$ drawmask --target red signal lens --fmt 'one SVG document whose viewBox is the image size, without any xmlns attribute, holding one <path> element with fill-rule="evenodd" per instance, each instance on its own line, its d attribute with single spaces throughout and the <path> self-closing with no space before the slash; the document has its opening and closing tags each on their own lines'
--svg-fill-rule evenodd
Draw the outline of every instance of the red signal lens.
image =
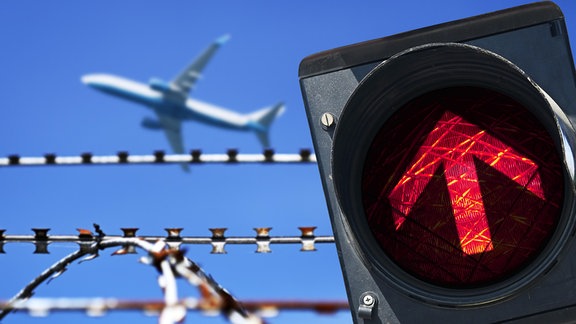
<svg viewBox="0 0 576 324">
<path fill-rule="evenodd" d="M 427 282 L 444 287 L 467 288 L 482 286 L 500 281 L 512 275 L 529 264 L 545 246 L 558 225 L 563 201 L 564 185 L 561 161 L 554 142 L 542 124 L 520 103 L 498 92 L 478 87 L 454 87 L 429 92 L 408 102 L 385 123 L 375 137 L 367 153 L 362 178 L 362 198 L 368 224 L 381 249 L 403 270 Z"/>
</svg>

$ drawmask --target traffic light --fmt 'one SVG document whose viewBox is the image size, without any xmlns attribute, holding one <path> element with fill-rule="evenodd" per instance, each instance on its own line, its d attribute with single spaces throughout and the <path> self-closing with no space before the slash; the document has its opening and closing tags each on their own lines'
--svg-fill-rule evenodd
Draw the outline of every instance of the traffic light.
<svg viewBox="0 0 576 324">
<path fill-rule="evenodd" d="M 570 117 L 576 117 L 576 81 L 573 62 L 562 11 L 552 2 L 540 2 L 326 51 L 304 58 L 299 69 L 300 82 L 353 317 L 356 323 L 523 322 L 551 322 L 576 321 L 576 240 L 575 157 L 573 153 L 576 136 Z"/>
</svg>

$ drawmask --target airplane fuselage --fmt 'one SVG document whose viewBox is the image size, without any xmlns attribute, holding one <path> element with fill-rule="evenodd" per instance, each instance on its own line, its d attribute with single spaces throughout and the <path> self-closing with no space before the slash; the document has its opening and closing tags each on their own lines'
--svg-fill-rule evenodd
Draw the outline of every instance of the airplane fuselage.
<svg viewBox="0 0 576 324">
<path fill-rule="evenodd" d="M 180 96 L 176 93 L 170 92 L 169 89 L 163 91 L 155 89 L 149 85 L 113 75 L 105 74 L 98 74 L 85 76 L 83 82 L 94 88 L 106 93 L 140 104 L 152 109 L 158 114 L 165 115 L 180 120 L 193 120 L 224 128 L 240 130 L 253 130 L 260 131 L 258 125 L 250 122 L 246 115 L 242 115 L 230 110 L 225 109 L 211 104 L 187 97 Z"/>
</svg>

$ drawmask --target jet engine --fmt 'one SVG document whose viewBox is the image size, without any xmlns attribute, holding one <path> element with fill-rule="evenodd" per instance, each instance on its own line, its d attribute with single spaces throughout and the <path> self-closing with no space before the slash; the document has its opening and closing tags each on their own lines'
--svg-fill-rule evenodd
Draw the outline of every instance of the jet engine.
<svg viewBox="0 0 576 324">
<path fill-rule="evenodd" d="M 160 130 L 164 128 L 162 126 L 158 120 L 146 117 L 146 118 L 143 119 L 141 123 L 141 126 L 147 129 L 154 130 Z"/>
<path fill-rule="evenodd" d="M 152 78 L 151 80 L 150 78 L 149 84 L 150 88 L 159 91 L 163 93 L 175 91 L 171 88 L 170 84 L 166 83 L 165 81 L 160 79 Z"/>
</svg>

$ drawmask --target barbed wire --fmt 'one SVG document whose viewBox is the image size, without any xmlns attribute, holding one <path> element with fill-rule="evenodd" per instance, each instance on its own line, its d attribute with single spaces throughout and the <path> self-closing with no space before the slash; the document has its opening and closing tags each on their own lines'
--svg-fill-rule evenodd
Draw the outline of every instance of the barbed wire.
<svg viewBox="0 0 576 324">
<path fill-rule="evenodd" d="M 151 155 L 131 155 L 125 151 L 118 152 L 116 155 L 107 155 L 97 156 L 90 153 L 84 153 L 78 156 L 59 156 L 52 153 L 37 157 L 22 157 L 16 154 L 10 155 L 7 157 L 0 157 L 0 167 L 29 166 L 47 166 L 98 165 L 118 165 L 141 164 L 180 164 L 184 163 L 195 164 L 217 163 L 224 164 L 244 163 L 281 164 L 302 164 L 317 163 L 316 156 L 312 153 L 310 149 L 301 149 L 298 154 L 283 154 L 275 153 L 273 149 L 266 149 L 260 154 L 240 154 L 237 149 L 230 149 L 224 154 L 206 154 L 199 150 L 191 150 L 189 154 L 167 154 L 163 151 L 156 151 Z"/>
<path fill-rule="evenodd" d="M 131 300 L 112 298 L 33 298 L 26 300 L 22 300 L 12 305 L 5 301 L 0 301 L 0 310 L 9 307 L 16 311 L 23 311 L 34 317 L 44 317 L 56 312 L 84 312 L 87 316 L 96 317 L 103 316 L 110 312 L 127 311 L 141 311 L 148 315 L 158 315 L 166 306 L 165 302 L 161 300 Z M 347 301 L 317 301 L 285 300 L 253 301 L 248 300 L 240 302 L 246 310 L 257 314 L 261 317 L 276 317 L 280 311 L 312 311 L 321 314 L 331 314 L 340 311 L 349 311 L 349 305 Z M 187 311 L 198 311 L 205 312 L 197 298 L 183 298 L 178 301 L 178 305 L 185 307 Z"/>
<path fill-rule="evenodd" d="M 138 228 L 121 228 L 123 235 L 107 235 L 103 233 L 98 225 L 94 224 L 98 231 L 96 236 L 90 230 L 78 229 L 79 235 L 49 235 L 50 228 L 32 228 L 34 235 L 18 235 L 6 234 L 6 229 L 0 229 L 0 253 L 6 253 L 4 245 L 15 243 L 31 243 L 35 245 L 34 254 L 45 254 L 49 253 L 48 245 L 62 243 L 76 243 L 82 246 L 97 242 L 102 239 L 132 238 L 137 237 L 142 240 L 151 243 L 160 240 L 165 240 L 171 247 L 178 248 L 183 244 L 202 245 L 211 245 L 211 254 L 227 254 L 226 245 L 256 245 L 255 253 L 271 253 L 271 244 L 297 244 L 301 246 L 300 251 L 307 252 L 316 251 L 316 244 L 334 243 L 334 236 L 315 236 L 315 227 L 298 227 L 301 236 L 270 236 L 271 227 L 254 228 L 256 236 L 234 236 L 228 237 L 224 234 L 228 228 L 209 228 L 212 236 L 181 236 L 183 228 L 166 228 L 167 236 L 143 236 L 137 235 Z M 124 254 L 134 253 L 134 248 L 126 247 Z"/>
<path fill-rule="evenodd" d="M 195 306 L 202 310 L 221 314 L 232 323 L 265 323 L 260 317 L 250 313 L 225 289 L 195 263 L 183 255 L 184 251 L 172 247 L 163 240 L 158 240 L 154 244 L 136 237 L 106 238 L 98 225 L 94 224 L 97 234 L 96 241 L 81 245 L 80 249 L 64 257 L 45 270 L 23 288 L 0 309 L 0 319 L 3 318 L 31 297 L 36 289 L 41 283 L 58 277 L 65 272 L 68 266 L 80 258 L 84 258 L 81 262 L 92 260 L 99 255 L 99 251 L 120 246 L 121 250 L 114 252 L 113 255 L 126 254 L 119 251 L 128 247 L 139 248 L 147 252 L 147 256 L 140 258 L 142 263 L 154 266 L 160 274 L 158 280 L 164 294 L 164 301 L 159 316 L 159 323 L 164 324 L 181 322 L 186 314 L 186 307 L 180 303 L 177 292 L 176 277 L 182 278 L 192 285 L 198 287 L 201 297 Z M 82 230 L 84 235 L 91 234 L 89 230 Z"/>
<path fill-rule="evenodd" d="M 181 236 L 183 228 L 166 228 L 167 235 L 137 236 L 138 228 L 121 228 L 123 235 L 107 235 L 94 223 L 95 233 L 84 229 L 78 229 L 79 235 L 51 235 L 48 228 L 32 228 L 34 235 L 20 235 L 6 234 L 6 229 L 0 229 L 0 253 L 6 253 L 3 246 L 14 243 L 31 243 L 35 245 L 34 253 L 41 254 L 49 253 L 49 244 L 73 242 L 79 244 L 79 249 L 61 259 L 34 279 L 9 301 L 0 303 L 0 320 L 13 310 L 27 311 L 32 315 L 48 314 L 55 311 L 82 311 L 91 316 L 114 310 L 140 310 L 159 314 L 159 323 L 175 323 L 183 320 L 188 310 L 194 310 L 220 314 L 233 323 L 264 323 L 261 317 L 253 312 L 270 316 L 281 310 L 313 310 L 320 313 L 331 313 L 349 308 L 347 302 L 319 301 L 314 302 L 298 301 L 257 301 L 240 303 L 193 262 L 184 257 L 184 251 L 179 248 L 184 244 L 210 244 L 212 254 L 225 254 L 227 244 L 254 244 L 258 253 L 271 253 L 271 244 L 301 244 L 300 251 L 316 251 L 316 243 L 334 243 L 334 236 L 315 236 L 315 227 L 299 227 L 300 236 L 270 236 L 270 227 L 254 228 L 256 235 L 226 237 L 226 228 L 210 228 L 212 236 Z M 148 251 L 148 256 L 141 259 L 145 263 L 155 266 L 159 273 L 159 284 L 163 291 L 164 301 L 124 301 L 116 299 L 30 299 L 36 287 L 63 274 L 71 263 L 83 257 L 82 263 L 98 256 L 98 251 L 113 247 L 121 247 L 111 255 L 134 254 L 138 248 Z M 22 157 L 14 154 L 0 160 L 0 167 L 21 166 L 121 165 L 140 164 L 201 164 L 210 163 L 233 164 L 240 163 L 281 164 L 313 164 L 317 162 L 314 154 L 308 149 L 303 149 L 297 154 L 276 154 L 273 149 L 265 149 L 262 154 L 241 154 L 235 149 L 228 149 L 225 154 L 204 154 L 199 150 L 193 150 L 188 154 L 166 154 L 162 151 L 156 151 L 151 155 L 132 155 L 123 151 L 113 155 L 96 156 L 90 153 L 84 153 L 78 156 L 59 156 L 50 153 L 40 157 Z M 175 277 L 181 277 L 199 288 L 201 299 L 192 298 L 178 299 Z"/>
</svg>

